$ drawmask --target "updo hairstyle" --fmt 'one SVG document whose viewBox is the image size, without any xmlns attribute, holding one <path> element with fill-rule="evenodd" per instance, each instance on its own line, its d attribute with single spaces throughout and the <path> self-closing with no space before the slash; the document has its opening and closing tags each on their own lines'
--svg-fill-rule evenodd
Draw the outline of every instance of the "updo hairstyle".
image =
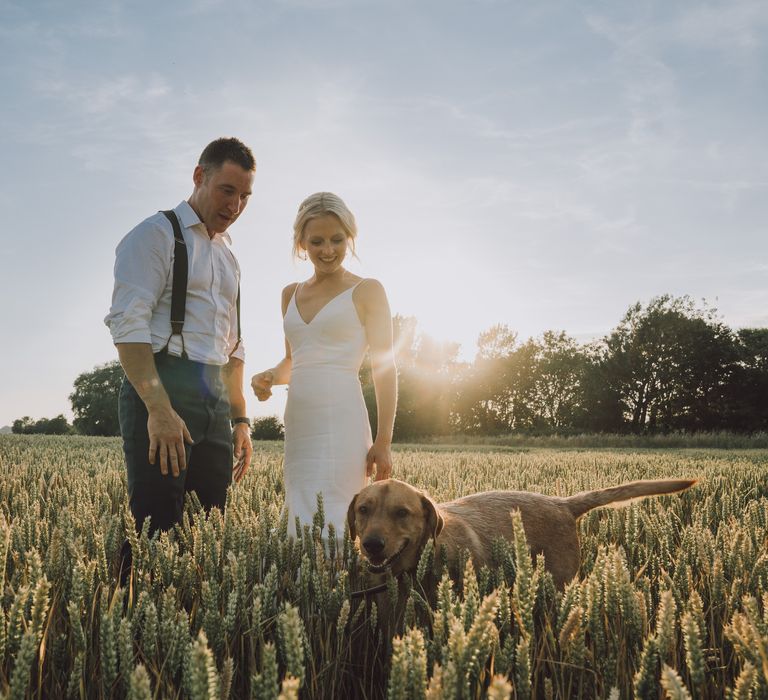
<svg viewBox="0 0 768 700">
<path fill-rule="evenodd" d="M 355 241 L 357 234 L 357 228 L 354 216 L 340 197 L 330 192 L 318 192 L 307 197 L 300 205 L 294 223 L 293 253 L 295 257 L 301 257 L 302 248 L 301 244 L 304 237 L 304 230 L 309 220 L 325 215 L 332 214 L 338 219 L 349 242 L 352 254 L 355 255 Z"/>
</svg>

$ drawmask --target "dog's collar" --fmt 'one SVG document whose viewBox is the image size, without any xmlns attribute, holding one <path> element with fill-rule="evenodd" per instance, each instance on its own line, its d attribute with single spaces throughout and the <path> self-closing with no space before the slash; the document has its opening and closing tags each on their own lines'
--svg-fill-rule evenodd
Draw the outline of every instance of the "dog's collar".
<svg viewBox="0 0 768 700">
<path fill-rule="evenodd" d="M 387 582 L 369 588 L 356 591 L 350 593 L 350 598 L 358 598 L 382 592 L 387 590 Z M 399 582 L 401 577 L 406 571 L 402 571 L 396 576 L 393 577 Z M 401 554 L 408 542 L 406 542 L 406 545 L 398 552 L 396 556 Z M 420 557 L 423 550 L 423 544 L 420 551 Z"/>
<path fill-rule="evenodd" d="M 362 597 L 373 594 L 382 592 L 387 590 L 387 583 L 383 583 L 369 588 L 358 591 L 350 592 L 350 598 L 355 598 Z"/>
<path fill-rule="evenodd" d="M 359 591 L 350 592 L 350 598 L 358 598 L 386 591 L 389 583 L 385 582 Z M 402 571 L 392 578 L 399 583 L 405 571 Z"/>
</svg>

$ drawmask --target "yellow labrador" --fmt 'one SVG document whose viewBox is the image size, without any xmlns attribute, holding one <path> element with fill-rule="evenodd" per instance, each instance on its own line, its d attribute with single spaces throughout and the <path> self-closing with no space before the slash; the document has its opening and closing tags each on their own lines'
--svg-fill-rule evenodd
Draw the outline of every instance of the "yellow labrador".
<svg viewBox="0 0 768 700">
<path fill-rule="evenodd" d="M 447 503 L 437 504 L 423 492 L 395 478 L 372 483 L 356 495 L 348 508 L 348 522 L 351 539 L 359 537 L 361 554 L 367 559 L 371 572 L 382 573 L 389 567 L 395 576 L 404 571 L 414 572 L 423 548 L 429 538 L 434 538 L 437 551 L 445 545 L 449 566 L 457 562 L 460 549 L 468 550 L 477 569 L 491 563 L 492 542 L 498 537 L 513 538 L 511 511 L 520 511 L 527 540 L 533 555 L 544 553 L 546 567 L 551 573 L 557 586 L 561 588 L 576 575 L 580 561 L 577 519 L 594 508 L 656 495 L 676 493 L 692 486 L 696 480 L 657 480 L 637 481 L 610 488 L 584 492 L 568 497 L 549 496 L 530 492 L 492 491 L 473 494 Z"/>
</svg>

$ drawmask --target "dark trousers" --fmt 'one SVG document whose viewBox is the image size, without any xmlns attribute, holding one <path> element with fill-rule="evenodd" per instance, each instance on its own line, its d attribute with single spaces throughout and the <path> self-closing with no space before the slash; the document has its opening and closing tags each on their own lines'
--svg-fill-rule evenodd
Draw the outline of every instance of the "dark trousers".
<svg viewBox="0 0 768 700">
<path fill-rule="evenodd" d="M 185 492 L 194 491 L 206 511 L 215 506 L 224 509 L 227 489 L 232 479 L 233 451 L 229 401 L 219 366 L 208 365 L 172 356 L 163 352 L 155 355 L 157 371 L 174 409 L 185 422 L 194 442 L 186 445 L 187 468 L 175 478 L 170 472 L 166 477 L 161 474 L 158 456 L 154 465 L 148 462 L 149 443 L 146 407 L 131 384 L 125 379 L 122 384 L 119 399 L 119 419 L 126 463 L 129 505 L 140 532 L 146 518 L 150 517 L 150 534 L 171 528 L 182 519 Z M 126 541 L 123 550 L 123 563 L 121 567 L 121 580 L 126 581 L 130 565 L 130 549 Z"/>
</svg>

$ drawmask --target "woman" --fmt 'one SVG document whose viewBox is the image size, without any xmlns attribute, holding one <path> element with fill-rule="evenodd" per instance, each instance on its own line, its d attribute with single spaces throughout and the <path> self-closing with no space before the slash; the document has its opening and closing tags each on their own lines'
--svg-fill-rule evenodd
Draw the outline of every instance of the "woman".
<svg viewBox="0 0 768 700">
<path fill-rule="evenodd" d="M 361 278 L 342 267 L 348 252 L 354 254 L 357 231 L 354 216 L 339 197 L 326 191 L 311 195 L 301 204 L 294 225 L 294 255 L 311 261 L 315 272 L 305 282 L 289 284 L 281 293 L 285 335 L 285 357 L 274 367 L 253 376 L 251 384 L 259 401 L 268 399 L 274 385 L 289 384 L 285 416 L 285 444 L 284 477 L 290 528 L 296 517 L 310 526 L 317 507 L 317 494 L 322 493 L 326 523 L 333 523 L 339 537 L 343 531 L 347 509 L 354 495 L 366 485 L 366 478 L 375 474 L 376 480 L 390 477 L 392 466 L 391 444 L 397 395 L 397 382 L 393 351 L 392 320 L 386 293 L 379 281 Z M 372 441 L 369 421 L 358 375 L 364 355 L 369 348 L 378 415 L 376 439 Z"/>
</svg>

